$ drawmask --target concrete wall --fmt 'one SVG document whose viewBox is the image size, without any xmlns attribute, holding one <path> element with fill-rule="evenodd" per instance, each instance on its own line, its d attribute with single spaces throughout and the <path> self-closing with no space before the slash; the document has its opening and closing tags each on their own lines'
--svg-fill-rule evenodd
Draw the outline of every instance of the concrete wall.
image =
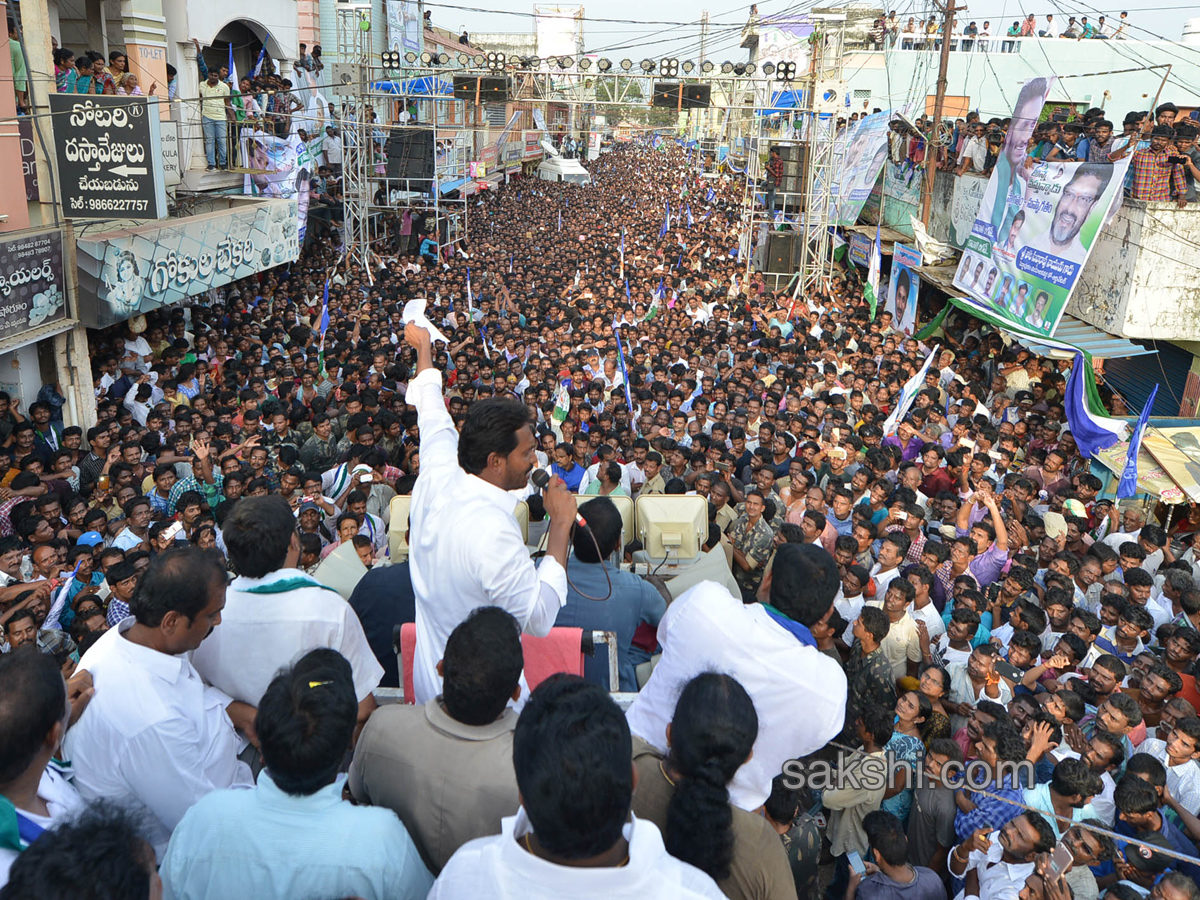
<svg viewBox="0 0 1200 900">
<path fill-rule="evenodd" d="M 1200 341 L 1200 274 L 1196 266 L 1196 249 L 1200 242 L 1200 209 L 1193 205 L 1181 210 L 1172 203 L 1148 203 L 1127 199 L 1099 235 L 1066 311 L 1108 332 L 1128 337 L 1178 341 Z"/>
</svg>

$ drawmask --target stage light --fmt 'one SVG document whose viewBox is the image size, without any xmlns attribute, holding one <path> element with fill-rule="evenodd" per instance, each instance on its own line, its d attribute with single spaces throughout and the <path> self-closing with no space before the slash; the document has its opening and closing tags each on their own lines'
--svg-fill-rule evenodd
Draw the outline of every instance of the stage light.
<svg viewBox="0 0 1200 900">
<path fill-rule="evenodd" d="M 581 71 L 586 71 L 590 69 L 592 63 L 591 59 L 587 57 L 584 57 L 579 60 L 578 67 Z"/>
<path fill-rule="evenodd" d="M 679 69 L 679 60 L 676 58 L 664 58 L 660 60 L 659 67 L 660 74 L 666 78 L 674 78 L 678 77 Z"/>
<path fill-rule="evenodd" d="M 755 63 L 751 62 L 745 65 L 745 74 L 748 76 L 755 74 L 757 67 Z"/>
<path fill-rule="evenodd" d="M 381 62 L 383 67 L 388 70 L 396 70 L 401 68 L 401 54 L 397 51 L 383 51 L 381 54 Z"/>
<path fill-rule="evenodd" d="M 737 76 L 743 76 L 746 72 L 746 64 L 740 62 L 735 64 L 734 69 L 734 74 Z"/>
<path fill-rule="evenodd" d="M 523 61 L 522 57 L 516 54 L 513 54 L 508 57 L 508 63 L 510 66 L 517 67 L 521 65 Z"/>
<path fill-rule="evenodd" d="M 734 70 L 734 65 L 731 61 L 726 61 L 721 64 L 721 72 L 724 74 L 732 74 Z"/>
<path fill-rule="evenodd" d="M 631 70 L 633 66 L 632 60 L 628 58 L 623 58 L 620 63 L 620 67 L 622 70 L 627 72 Z"/>
<path fill-rule="evenodd" d="M 466 66 L 470 63 L 470 58 L 467 54 L 463 53 L 459 53 L 456 58 L 457 61 L 460 66 Z"/>
<path fill-rule="evenodd" d="M 539 68 L 541 61 L 539 57 L 535 56 L 532 56 L 525 58 L 525 66 L 533 71 Z"/>
<path fill-rule="evenodd" d="M 695 64 L 692 60 L 687 60 L 682 63 L 682 69 L 685 74 L 691 74 L 695 69 Z"/>
<path fill-rule="evenodd" d="M 773 75 L 775 71 L 775 64 L 771 62 L 765 62 L 762 66 L 762 71 L 764 75 L 769 76 Z"/>
<path fill-rule="evenodd" d="M 425 65 L 429 65 L 433 63 L 434 59 L 433 55 L 430 52 L 426 51 L 421 53 L 420 58 L 421 63 Z"/>
<path fill-rule="evenodd" d="M 409 63 L 409 64 L 413 64 L 417 62 L 419 58 L 417 53 L 413 51 L 408 51 L 404 57 L 405 61 Z"/>
<path fill-rule="evenodd" d="M 571 68 L 573 66 L 574 62 L 573 58 L 569 56 L 563 56 L 558 59 L 557 62 L 560 68 L 564 70 Z"/>
<path fill-rule="evenodd" d="M 790 82 L 795 79 L 797 72 L 797 66 L 795 62 L 788 61 L 779 63 L 776 68 L 776 76 L 779 81 Z"/>
<path fill-rule="evenodd" d="M 498 72 L 503 71 L 505 64 L 505 57 L 503 53 L 494 51 L 486 53 L 485 64 L 489 71 Z"/>
<path fill-rule="evenodd" d="M 440 53 L 437 57 L 437 61 L 439 65 L 447 65 L 450 60 L 448 54 L 444 53 Z"/>
<path fill-rule="evenodd" d="M 612 61 L 606 58 L 600 58 L 597 63 L 597 67 L 598 71 L 603 73 L 611 70 L 612 66 Z"/>
<path fill-rule="evenodd" d="M 701 64 L 700 68 L 702 73 L 707 74 L 711 73 L 714 70 L 715 66 L 713 62 L 708 60 L 704 60 Z"/>
<path fill-rule="evenodd" d="M 472 58 L 472 62 L 475 67 L 483 67 L 486 62 L 486 57 L 482 54 L 477 54 Z"/>
<path fill-rule="evenodd" d="M 648 59 L 643 59 L 640 64 L 641 69 L 647 74 L 652 73 L 656 67 L 655 61 Z"/>
</svg>

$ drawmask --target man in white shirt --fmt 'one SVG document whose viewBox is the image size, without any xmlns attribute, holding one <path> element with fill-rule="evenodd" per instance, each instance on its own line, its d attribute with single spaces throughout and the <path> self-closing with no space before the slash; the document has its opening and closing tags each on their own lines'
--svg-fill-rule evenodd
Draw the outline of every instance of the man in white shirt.
<svg viewBox="0 0 1200 900">
<path fill-rule="evenodd" d="M 440 371 L 434 367 L 430 332 L 411 322 L 405 329 L 405 340 L 417 350 L 417 374 L 409 384 L 406 399 L 417 408 L 422 451 L 421 472 L 414 488 L 410 510 L 410 568 L 416 603 L 417 640 L 414 663 L 414 700 L 420 705 L 439 694 L 441 681 L 436 670 L 450 632 L 477 606 L 496 605 L 513 614 L 525 631 L 542 637 L 548 634 L 566 600 L 567 586 L 565 568 L 577 503 L 560 479 L 552 478 L 542 495 L 550 520 L 546 557 L 535 568 L 513 513 L 516 505 L 508 491 L 524 488 L 536 463 L 536 443 L 525 406 L 518 401 L 488 400 L 473 402 L 460 435 L 444 403 Z"/>
<path fill-rule="evenodd" d="M 706 873 L 668 854 L 657 826 L 630 813 L 636 780 L 629 725 L 601 686 L 559 675 L 542 684 L 530 697 L 513 734 L 513 766 L 523 805 L 515 816 L 502 819 L 501 834 L 470 841 L 455 852 L 434 884 L 428 900 L 511 898 L 517 900 L 549 900 L 594 898 L 608 900 L 687 900 L 725 897 Z"/>
<path fill-rule="evenodd" d="M 222 533 L 232 567 L 241 574 L 228 585 L 222 626 L 192 654 L 192 662 L 205 681 L 235 699 L 256 707 L 275 675 L 305 653 L 321 646 L 335 649 L 351 663 L 359 706 L 360 727 L 376 706 L 372 692 L 383 676 L 383 670 L 370 648 L 357 615 L 342 596 L 299 571 L 300 543 L 290 506 L 280 495 L 241 498 L 224 523 Z"/>
<path fill-rule="evenodd" d="M 13 822 L 17 828 L 15 846 L 0 837 L 0 888 L 8 881 L 9 869 L 28 843 L 28 836 L 52 826 L 82 809 L 83 802 L 69 779 L 69 768 L 52 762 L 72 712 L 63 678 L 51 654 L 44 654 L 31 645 L 0 655 L 0 734 L 4 735 L 6 750 L 0 763 L 0 796 L 10 804 Z M 46 732 L 40 728 L 47 722 L 53 723 Z"/>
<path fill-rule="evenodd" d="M 741 683 L 753 699 L 761 726 L 752 757 L 739 769 L 729 787 L 731 803 L 747 810 L 756 810 L 771 793 L 771 782 L 785 761 L 816 751 L 842 730 L 848 685 L 841 665 L 819 651 L 808 628 L 828 620 L 839 584 L 836 564 L 826 551 L 814 545 L 786 544 L 777 549 L 772 569 L 762 577 L 757 603 L 746 604 L 715 582 L 704 582 L 684 593 L 669 605 L 656 634 L 664 652 L 652 675 L 627 712 L 632 731 L 664 754 L 668 749 L 666 731 L 682 688 L 697 675 L 712 670 L 728 673 Z"/>
<path fill-rule="evenodd" d="M 142 575 L 131 605 L 133 614 L 105 634 L 83 656 L 78 667 L 91 673 L 96 691 L 87 713 L 67 732 L 63 750 L 74 766 L 76 785 L 84 799 L 112 801 L 129 807 L 160 860 L 175 826 L 195 802 L 215 789 L 253 785 L 250 769 L 237 758 L 244 745 L 234 727 L 253 737 L 255 709 L 205 684 L 188 657 L 220 623 L 225 601 L 226 573 L 219 563 L 201 550 L 188 548 L 168 551 L 156 557 Z"/>
<path fill-rule="evenodd" d="M 953 876 L 964 880 L 964 887 L 955 900 L 971 897 L 980 900 L 1010 900 L 1020 893 L 1028 876 L 1034 872 L 1034 857 L 1040 853 L 1048 853 L 1055 845 L 1054 832 L 1043 816 L 1033 811 L 1027 811 L 989 834 L 986 829 L 980 829 L 952 850 L 948 858 L 948 869 Z"/>
</svg>

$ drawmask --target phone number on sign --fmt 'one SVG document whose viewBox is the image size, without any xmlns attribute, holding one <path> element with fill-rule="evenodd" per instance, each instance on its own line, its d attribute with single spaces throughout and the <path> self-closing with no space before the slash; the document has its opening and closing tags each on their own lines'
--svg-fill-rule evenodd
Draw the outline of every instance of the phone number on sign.
<svg viewBox="0 0 1200 900">
<path fill-rule="evenodd" d="M 144 199 L 120 198 L 78 198 L 72 198 L 71 204 L 73 209 L 77 210 L 81 209 L 111 211 L 144 211 L 148 209 L 149 201 Z"/>
</svg>

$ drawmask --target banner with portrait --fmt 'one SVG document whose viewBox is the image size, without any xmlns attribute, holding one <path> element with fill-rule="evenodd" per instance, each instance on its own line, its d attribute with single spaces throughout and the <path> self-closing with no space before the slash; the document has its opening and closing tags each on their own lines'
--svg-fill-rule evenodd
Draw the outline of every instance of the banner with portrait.
<svg viewBox="0 0 1200 900">
<path fill-rule="evenodd" d="M 1182 490 L 1189 502 L 1200 503 L 1200 428 L 1192 426 L 1165 427 L 1155 426 L 1145 430 L 1142 439 L 1142 450 L 1148 452 Z"/>
<path fill-rule="evenodd" d="M 954 285 L 997 316 L 1049 337 L 1054 333 L 1091 248 L 1114 203 L 1120 203 L 1128 160 L 1107 164 L 1036 159 L 1026 153 L 1054 77 L 1038 77 L 1025 82 L 1018 97 L 1010 127 L 965 245 Z"/>
<path fill-rule="evenodd" d="M 890 277 L 885 308 L 893 317 L 893 327 L 904 334 L 910 336 L 915 332 L 916 314 L 920 280 L 914 268 L 922 264 L 922 256 L 917 248 L 898 243 L 894 245 Z"/>
<path fill-rule="evenodd" d="M 845 154 L 839 169 L 839 174 L 832 187 L 834 212 L 833 224 L 845 226 L 855 224 L 874 186 L 888 154 L 888 126 L 893 114 L 890 109 L 860 119 L 848 136 Z"/>
</svg>

